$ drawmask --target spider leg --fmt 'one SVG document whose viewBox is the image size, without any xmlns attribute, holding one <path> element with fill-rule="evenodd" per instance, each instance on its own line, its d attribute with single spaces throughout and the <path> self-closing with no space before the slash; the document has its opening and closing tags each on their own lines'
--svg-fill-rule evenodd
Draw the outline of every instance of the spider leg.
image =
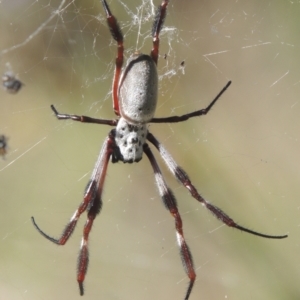
<svg viewBox="0 0 300 300">
<path fill-rule="evenodd" d="M 257 232 L 241 226 L 239 225 L 224 212 L 221 209 L 205 200 L 198 192 L 183 169 L 177 165 L 175 161 L 160 142 L 150 133 L 148 133 L 147 139 L 156 147 L 163 159 L 167 166 L 171 172 L 189 191 L 192 197 L 194 198 L 207 208 L 215 217 L 221 221 L 226 225 L 257 236 L 264 237 L 262 238 L 281 239 L 285 238 L 289 235 L 270 235 Z"/>
<path fill-rule="evenodd" d="M 158 8 L 156 12 L 156 13 L 152 29 L 153 45 L 150 56 L 154 61 L 157 65 L 159 50 L 159 34 L 161 30 L 166 16 L 166 12 L 169 1 L 167 0 L 163 0 L 161 4 Z"/>
<path fill-rule="evenodd" d="M 180 250 L 181 259 L 186 273 L 190 280 L 184 300 L 188 300 L 194 284 L 196 277 L 196 275 L 193 264 L 192 256 L 183 234 L 182 221 L 179 213 L 177 207 L 176 200 L 171 190 L 167 186 L 154 156 L 148 145 L 144 143 L 144 151 L 148 158 L 151 164 L 154 171 L 156 183 L 158 187 L 160 195 L 166 208 L 170 211 L 171 215 L 175 218 L 175 224 L 177 240 Z"/>
<path fill-rule="evenodd" d="M 124 51 L 123 40 L 123 35 L 116 18 L 115 17 L 111 12 L 106 0 L 101 0 L 104 9 L 106 14 L 108 27 L 112 36 L 117 43 L 118 48 L 117 49 L 117 55 L 115 63 L 115 70 L 113 82 L 113 108 L 116 115 L 119 116 L 118 90 L 119 86 L 119 81 L 121 73 L 124 58 L 123 55 Z"/>
<path fill-rule="evenodd" d="M 54 106 L 55 105 L 52 105 L 50 106 L 55 115 L 58 120 L 63 120 L 70 119 L 84 123 L 91 123 L 107 125 L 112 126 L 116 126 L 118 122 L 118 120 L 112 120 L 102 119 L 92 118 L 87 116 L 83 116 L 64 114 L 59 113 Z"/>
<path fill-rule="evenodd" d="M 100 212 L 102 205 L 101 196 L 106 175 L 109 159 L 115 150 L 116 146 L 112 131 L 104 142 L 96 163 L 90 180 L 85 191 L 83 200 L 78 209 L 77 209 L 62 233 L 60 238 L 56 239 L 50 236 L 40 229 L 32 216 L 32 221 L 39 233 L 49 240 L 58 245 L 63 245 L 68 241 L 76 226 L 78 220 L 82 213 L 87 210 L 87 220 L 84 227 L 82 240 L 78 260 L 77 275 L 77 279 L 80 291 L 80 295 L 83 295 L 84 291 L 83 287 L 83 283 L 86 273 L 88 265 L 88 238 L 95 218 Z"/>
<path fill-rule="evenodd" d="M 154 118 L 149 122 L 154 123 L 175 123 L 185 121 L 189 119 L 190 118 L 203 115 L 206 115 L 214 105 L 216 102 L 223 94 L 231 84 L 231 81 L 229 81 L 219 93 L 211 102 L 206 108 L 186 114 L 179 116 L 175 116 L 159 118 Z"/>
</svg>

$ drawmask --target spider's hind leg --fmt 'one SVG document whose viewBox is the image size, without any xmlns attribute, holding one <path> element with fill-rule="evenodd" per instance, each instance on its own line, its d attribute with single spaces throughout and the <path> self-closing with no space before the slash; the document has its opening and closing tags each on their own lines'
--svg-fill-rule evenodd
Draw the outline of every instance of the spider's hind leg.
<svg viewBox="0 0 300 300">
<path fill-rule="evenodd" d="M 160 6 L 158 7 L 154 21 L 152 29 L 153 47 L 150 55 L 154 62 L 157 64 L 159 52 L 159 35 L 162 28 L 166 16 L 167 8 L 169 1 L 167 0 L 163 0 Z"/>
<path fill-rule="evenodd" d="M 122 32 L 116 18 L 115 17 L 111 12 L 109 7 L 106 1 L 105 0 L 101 0 L 104 9 L 106 14 L 107 22 L 110 32 L 113 38 L 117 43 L 118 47 L 117 48 L 117 54 L 115 62 L 115 69 L 113 83 L 113 106 L 115 114 L 118 116 L 120 115 L 119 110 L 119 103 L 118 94 L 119 82 L 121 74 L 122 67 L 124 59 L 124 49 L 123 40 L 124 40 Z"/>
</svg>

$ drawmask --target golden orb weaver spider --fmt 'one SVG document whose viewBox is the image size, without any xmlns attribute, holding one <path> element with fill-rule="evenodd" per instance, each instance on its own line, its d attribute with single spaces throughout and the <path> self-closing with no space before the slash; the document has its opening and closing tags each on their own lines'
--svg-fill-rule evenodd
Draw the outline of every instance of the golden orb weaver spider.
<svg viewBox="0 0 300 300">
<path fill-rule="evenodd" d="M 43 232 L 32 217 L 33 223 L 39 233 L 52 242 L 59 245 L 63 245 L 67 242 L 74 230 L 81 214 L 87 210 L 87 220 L 84 227 L 78 262 L 77 279 L 79 285 L 80 295 L 84 294 L 83 284 L 87 270 L 89 257 L 88 250 L 88 239 L 94 220 L 101 210 L 102 206 L 102 201 L 101 197 L 107 170 L 109 159 L 114 163 L 121 161 L 125 163 L 139 162 L 144 152 L 147 156 L 155 174 L 155 179 L 159 193 L 166 208 L 174 218 L 177 240 L 184 269 L 189 279 L 189 282 L 184 299 L 189 299 L 196 277 L 192 256 L 184 237 L 181 217 L 177 207 L 175 196 L 166 183 L 155 158 L 147 142 L 151 143 L 156 148 L 170 171 L 188 190 L 193 197 L 210 211 L 215 217 L 228 226 L 248 233 L 266 238 L 279 239 L 286 238 L 287 235 L 274 236 L 260 233 L 246 228 L 239 225 L 218 207 L 210 203 L 200 195 L 184 170 L 179 167 L 167 150 L 148 130 L 147 123 L 172 123 L 185 121 L 190 118 L 207 114 L 231 83 L 230 80 L 226 85 L 207 107 L 184 115 L 161 118 L 154 118 L 158 93 L 158 77 L 156 68 L 159 50 L 159 35 L 165 19 L 169 0 L 163 0 L 156 13 L 152 29 L 153 45 L 150 56 L 136 52 L 129 58 L 125 67 L 122 72 L 124 56 L 123 35 L 115 17 L 111 12 L 106 0 L 101 0 L 106 16 L 108 26 L 112 36 L 117 43 L 117 54 L 112 88 L 113 108 L 118 118 L 114 120 L 98 119 L 85 116 L 60 114 L 52 104 L 51 108 L 59 120 L 71 119 L 78 122 L 117 126 L 111 130 L 104 142 L 85 192 L 83 200 L 62 233 L 61 237 L 56 239 Z"/>
</svg>

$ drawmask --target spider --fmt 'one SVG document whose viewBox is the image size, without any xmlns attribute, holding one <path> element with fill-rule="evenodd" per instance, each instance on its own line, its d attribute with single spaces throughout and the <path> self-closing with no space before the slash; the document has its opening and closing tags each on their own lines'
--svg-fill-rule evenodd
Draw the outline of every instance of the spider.
<svg viewBox="0 0 300 300">
<path fill-rule="evenodd" d="M 22 83 L 20 80 L 16 79 L 16 78 L 12 72 L 6 72 L 2 77 L 3 86 L 6 90 L 8 92 L 12 94 L 14 94 L 18 92 L 21 88 L 23 84 Z"/>
<path fill-rule="evenodd" d="M 163 0 L 156 13 L 152 29 L 153 45 L 150 55 L 135 52 L 128 60 L 126 65 L 122 72 L 124 56 L 123 35 L 115 17 L 111 12 L 106 0 L 101 0 L 106 16 L 108 26 L 112 36 L 117 43 L 117 52 L 112 89 L 113 107 L 117 119 L 112 120 L 92 118 L 87 116 L 60 114 L 52 104 L 51 107 L 57 119 L 62 120 L 71 119 L 79 122 L 101 124 L 116 126 L 109 133 L 103 144 L 92 174 L 85 191 L 83 200 L 58 239 L 52 237 L 42 231 L 32 216 L 32 222 L 39 233 L 52 242 L 59 245 L 63 245 L 67 242 L 74 230 L 78 220 L 82 213 L 87 211 L 87 220 L 84 226 L 77 267 L 77 279 L 79 286 L 80 295 L 84 294 L 83 284 L 87 270 L 89 258 L 88 249 L 88 239 L 94 220 L 101 210 L 102 206 L 102 201 L 101 197 L 106 176 L 109 159 L 114 163 L 120 162 L 127 163 L 139 162 L 145 153 L 153 169 L 159 193 L 166 208 L 175 220 L 176 236 L 184 269 L 189 279 L 189 283 L 183 299 L 189 299 L 196 277 L 192 256 L 183 234 L 183 225 L 174 194 L 167 185 L 156 160 L 148 144 L 151 143 L 158 151 L 170 171 L 185 188 L 190 192 L 191 196 L 208 209 L 215 217 L 228 226 L 265 238 L 280 239 L 286 238 L 288 235 L 266 235 L 240 226 L 223 211 L 203 198 L 192 183 L 187 174 L 174 160 L 167 150 L 148 130 L 148 123 L 172 123 L 185 121 L 190 118 L 207 114 L 231 83 L 230 80 L 226 85 L 206 108 L 182 115 L 159 118 L 154 118 L 158 94 L 158 77 L 156 68 L 159 52 L 159 35 L 165 19 L 169 0 Z"/>
<path fill-rule="evenodd" d="M 4 135 L 0 135 L 0 156 L 4 157 L 7 151 L 7 137 Z"/>
</svg>

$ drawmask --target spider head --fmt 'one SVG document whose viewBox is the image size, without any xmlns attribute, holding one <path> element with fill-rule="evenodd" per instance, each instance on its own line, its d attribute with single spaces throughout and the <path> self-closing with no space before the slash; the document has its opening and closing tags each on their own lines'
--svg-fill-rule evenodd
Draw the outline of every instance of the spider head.
<svg viewBox="0 0 300 300">
<path fill-rule="evenodd" d="M 147 134 L 148 132 L 146 124 L 135 125 L 129 124 L 125 119 L 121 117 L 116 128 L 115 135 L 115 141 L 118 147 L 120 152 L 119 159 L 125 163 L 129 163 L 141 161 L 142 157 L 143 151 L 143 146 L 146 140 Z"/>
</svg>

